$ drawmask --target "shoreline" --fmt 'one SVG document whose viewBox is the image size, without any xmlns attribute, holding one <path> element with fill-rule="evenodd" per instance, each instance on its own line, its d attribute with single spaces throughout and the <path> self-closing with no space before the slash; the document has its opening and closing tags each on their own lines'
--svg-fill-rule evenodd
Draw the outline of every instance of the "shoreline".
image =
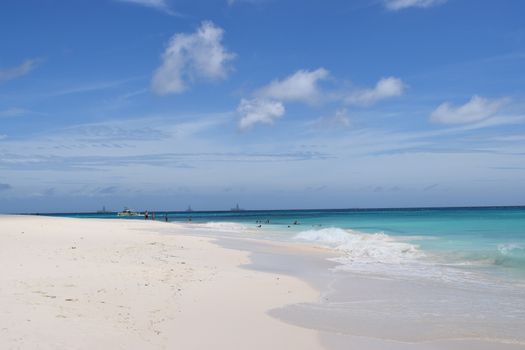
<svg viewBox="0 0 525 350">
<path fill-rule="evenodd" d="M 337 270 L 338 264 L 332 261 L 326 251 L 315 249 L 303 249 L 288 251 L 284 248 L 277 248 L 270 242 L 260 241 L 256 244 L 249 243 L 252 263 L 244 267 L 259 271 L 276 272 L 300 278 L 321 292 L 318 302 L 295 303 L 271 310 L 269 314 L 286 322 L 317 331 L 324 347 L 331 350 L 347 349 L 350 345 L 362 349 L 374 350 L 385 349 L 412 349 L 425 350 L 444 349 L 461 350 L 466 348 L 489 349 L 525 349 L 524 339 L 516 340 L 509 339 L 515 334 L 521 335 L 521 325 L 513 325 L 515 331 L 500 337 L 489 337 L 506 327 L 505 319 L 492 320 L 484 318 L 479 319 L 462 317 L 458 310 L 461 310 L 460 303 L 468 302 L 471 297 L 481 298 L 472 303 L 488 300 L 496 301 L 498 294 L 485 295 L 481 293 L 473 295 L 471 290 L 464 290 L 444 285 L 439 281 L 397 279 Z M 231 248 L 247 250 L 246 244 L 239 240 L 229 238 L 219 241 L 221 245 Z M 435 313 L 442 308 L 445 311 L 440 314 Z M 480 312 L 479 317 L 485 317 L 484 312 Z M 522 326 L 525 319 L 518 319 Z"/>
<path fill-rule="evenodd" d="M 318 331 L 323 344 L 328 349 L 344 349 L 345 344 L 357 344 L 364 349 L 463 349 L 468 346 L 483 349 L 525 349 L 525 342 L 521 330 L 525 325 L 525 291 L 502 289 L 498 286 L 488 285 L 480 289 L 480 285 L 471 281 L 463 280 L 436 279 L 435 271 L 428 271 L 429 276 L 408 276 L 391 274 L 388 269 L 381 274 L 376 271 L 367 273 L 342 269 L 338 258 L 343 252 L 302 242 L 285 242 L 234 235 L 227 235 L 218 239 L 220 246 L 251 252 L 250 258 L 252 262 L 244 268 L 298 277 L 320 292 L 321 296 L 317 302 L 297 303 L 271 310 L 269 314 L 286 322 Z M 249 229 L 244 235 L 252 233 Z M 215 235 L 210 232 L 204 236 Z"/>
<path fill-rule="evenodd" d="M 227 224 L 220 228 L 208 225 L 131 220 L 77 219 L 35 216 L 0 216 L 0 310 L 8 310 L 0 322 L 0 336 L 14 330 L 20 336 L 1 339 L 23 349 L 31 346 L 17 343 L 16 338 L 42 343 L 49 339 L 67 344 L 66 348 L 82 349 L 96 346 L 127 349 L 159 349 L 173 347 L 197 349 L 218 348 L 288 349 L 292 348 L 342 350 L 350 346 L 362 349 L 416 349 L 420 350 L 477 348 L 482 349 L 525 349 L 524 341 L 519 337 L 512 343 L 516 327 L 503 317 L 493 320 L 486 317 L 502 311 L 493 306 L 496 310 L 460 309 L 466 303 L 499 302 L 499 294 L 478 294 L 429 281 L 411 281 L 340 271 L 333 259 L 339 252 L 304 243 L 264 240 L 249 230 L 239 235 L 235 225 Z M 23 310 L 38 318 L 27 321 L 21 316 L 10 321 Z M 518 331 L 523 322 L 520 297 L 518 294 Z M 73 335 L 64 337 L 54 332 L 62 327 Z M 480 313 L 476 317 L 464 316 L 457 308 L 469 313 Z M 68 268 L 57 274 L 56 262 Z M 55 318 L 43 315 L 39 310 L 56 313 Z M 95 286 L 106 283 L 103 294 Z M 86 334 L 98 334 L 95 339 L 86 339 Z M 25 283 L 9 283 L 23 278 Z"/>
<path fill-rule="evenodd" d="M 90 220 L 21 216 L 0 216 L 0 311 L 0 348 L 32 349 L 36 346 L 42 349 L 82 349 L 105 348 L 128 349 L 160 349 L 176 347 L 197 349 L 222 348 L 283 349 L 287 348 L 322 349 L 315 331 L 288 324 L 268 315 L 267 310 L 292 303 L 316 300 L 319 293 L 298 278 L 282 275 L 251 271 L 238 267 L 249 262 L 248 253 L 219 247 L 207 238 L 177 234 L 180 228 L 155 222 Z M 171 235 L 154 233 L 150 230 L 173 231 Z"/>
</svg>

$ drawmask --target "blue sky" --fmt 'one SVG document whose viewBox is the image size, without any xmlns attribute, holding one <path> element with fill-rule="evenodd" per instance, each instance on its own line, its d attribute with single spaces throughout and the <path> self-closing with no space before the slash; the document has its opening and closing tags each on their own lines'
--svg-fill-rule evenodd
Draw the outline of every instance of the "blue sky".
<svg viewBox="0 0 525 350">
<path fill-rule="evenodd" d="M 10 0 L 0 3 L 0 212 L 79 211 L 130 206 L 140 209 L 184 209 L 190 204 L 196 209 L 228 209 L 237 203 L 248 209 L 275 208 L 392 207 L 466 205 L 525 205 L 525 5 L 524 1 L 410 0 L 299 1 L 295 0 L 150 0 L 42 1 Z"/>
</svg>

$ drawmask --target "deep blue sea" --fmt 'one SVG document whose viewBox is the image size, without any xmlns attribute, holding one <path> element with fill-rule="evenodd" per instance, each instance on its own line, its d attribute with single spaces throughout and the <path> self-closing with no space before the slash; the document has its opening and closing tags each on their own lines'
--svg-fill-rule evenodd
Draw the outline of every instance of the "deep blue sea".
<svg viewBox="0 0 525 350">
<path fill-rule="evenodd" d="M 457 272 L 481 272 L 505 279 L 512 278 L 525 281 L 525 207 L 486 207 L 482 208 L 430 208 L 396 209 L 284 210 L 236 211 L 156 212 L 156 219 L 164 221 L 167 215 L 169 222 L 185 222 L 220 229 L 226 227 L 224 223 L 237 223 L 241 234 L 242 228 L 264 232 L 270 237 L 306 242 L 329 247 L 341 253 L 341 257 L 337 260 L 345 268 L 356 271 L 382 270 L 392 273 L 419 274 L 431 274 L 434 266 L 447 267 Z M 114 213 L 70 213 L 49 215 L 70 217 L 115 219 L 119 217 Z M 124 219 L 144 220 L 144 216 Z M 444 275 L 441 269 L 437 274 Z"/>
</svg>

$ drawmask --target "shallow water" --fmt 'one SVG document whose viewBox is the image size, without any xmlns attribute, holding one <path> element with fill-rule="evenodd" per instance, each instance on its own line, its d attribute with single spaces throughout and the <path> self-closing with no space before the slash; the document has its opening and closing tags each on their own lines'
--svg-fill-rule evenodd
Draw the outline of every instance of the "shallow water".
<svg viewBox="0 0 525 350">
<path fill-rule="evenodd" d="M 516 349 L 525 348 L 525 290 L 492 285 L 456 282 L 452 283 L 442 280 L 403 278 L 364 274 L 334 269 L 337 264 L 330 261 L 334 254 L 328 251 L 310 251 L 291 249 L 289 245 L 281 247 L 270 242 L 229 237 L 219 238 L 218 243 L 227 248 L 246 250 L 251 253 L 251 264 L 244 266 L 246 268 L 294 276 L 305 280 L 320 291 L 320 299 L 316 302 L 290 305 L 270 311 L 270 315 L 288 323 L 318 331 L 329 349 L 343 349 L 359 341 L 364 348 L 387 348 L 406 349 L 411 344 L 419 344 L 418 349 L 460 349 L 469 348 L 474 344 L 481 349 Z"/>
</svg>

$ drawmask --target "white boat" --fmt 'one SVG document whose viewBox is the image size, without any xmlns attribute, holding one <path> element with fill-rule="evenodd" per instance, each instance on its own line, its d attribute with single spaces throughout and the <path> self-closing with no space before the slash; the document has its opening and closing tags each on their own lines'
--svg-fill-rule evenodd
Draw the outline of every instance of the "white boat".
<svg viewBox="0 0 525 350">
<path fill-rule="evenodd" d="M 140 213 L 130 209 L 126 207 L 123 211 L 118 213 L 117 215 L 120 216 L 128 217 L 135 216 L 144 216 L 144 215 Z"/>
</svg>

